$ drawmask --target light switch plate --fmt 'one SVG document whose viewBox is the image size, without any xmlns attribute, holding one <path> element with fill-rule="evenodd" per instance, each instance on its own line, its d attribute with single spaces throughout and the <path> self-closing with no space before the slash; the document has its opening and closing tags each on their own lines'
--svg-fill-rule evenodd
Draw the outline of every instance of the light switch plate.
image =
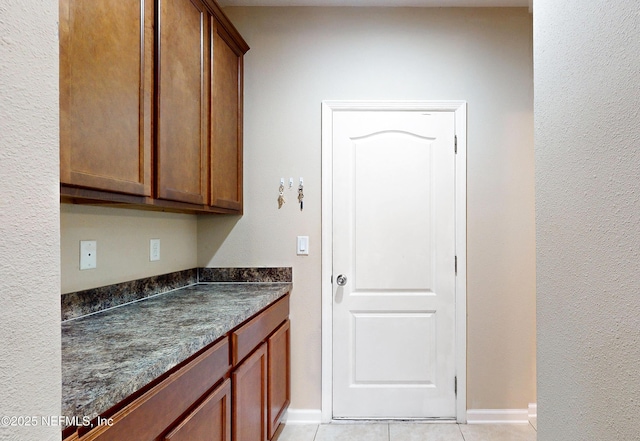
<svg viewBox="0 0 640 441">
<path fill-rule="evenodd" d="M 94 269 L 97 265 L 97 241 L 80 241 L 80 270 Z"/>
<path fill-rule="evenodd" d="M 160 259 L 160 239 L 150 239 L 150 261 L 159 261 Z"/>
<path fill-rule="evenodd" d="M 308 255 L 309 253 L 309 237 L 307 236 L 297 236 L 297 255 Z"/>
</svg>

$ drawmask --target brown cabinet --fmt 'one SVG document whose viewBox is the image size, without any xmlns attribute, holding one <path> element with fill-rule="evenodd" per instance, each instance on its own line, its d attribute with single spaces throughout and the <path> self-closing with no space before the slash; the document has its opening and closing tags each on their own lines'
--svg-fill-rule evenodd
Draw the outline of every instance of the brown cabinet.
<svg viewBox="0 0 640 441">
<path fill-rule="evenodd" d="M 95 1 L 59 0 L 60 26 L 60 178 L 62 184 L 141 196 L 151 196 L 153 70 L 154 39 L 153 34 L 154 0 L 99 0 Z"/>
<path fill-rule="evenodd" d="M 211 132 L 212 138 L 211 145 L 210 182 L 210 205 L 224 209 L 240 211 L 242 207 L 242 178 L 243 150 L 242 131 L 243 111 L 242 107 L 243 95 L 243 55 L 245 51 L 225 29 L 219 21 L 214 20 L 212 24 L 213 62 Z"/>
<path fill-rule="evenodd" d="M 232 378 L 233 398 L 233 441 L 264 441 L 273 437 L 290 401 L 290 327 L 288 318 L 289 312 L 289 297 L 285 296 L 258 315 L 231 333 L 232 361 L 235 368 Z M 260 348 L 252 352 L 256 347 Z"/>
<path fill-rule="evenodd" d="M 232 399 L 233 407 L 233 441 L 267 441 L 267 345 L 262 343 L 256 351 L 239 365 L 233 372 L 232 377 L 233 395 Z"/>
<path fill-rule="evenodd" d="M 174 429 L 164 437 L 164 441 L 231 441 L 231 383 L 228 379 L 214 391 Z"/>
<path fill-rule="evenodd" d="M 242 213 L 242 122 L 243 56 L 249 48 L 214 0 L 60 0 L 61 134 L 61 202 L 127 204 L 144 208 L 199 213 Z"/>
<path fill-rule="evenodd" d="M 267 366 L 268 377 L 267 408 L 268 435 L 269 439 L 273 438 L 279 425 L 290 402 L 290 323 L 288 319 L 267 339 L 267 355 L 268 353 Z"/>
<path fill-rule="evenodd" d="M 109 423 L 90 427 L 70 428 L 64 431 L 65 441 L 264 441 L 272 440 L 290 400 L 290 350 L 289 293 L 202 351 L 141 390 L 136 392 L 100 416 L 101 421 Z"/>
<path fill-rule="evenodd" d="M 207 199 L 208 143 L 210 60 L 210 16 L 202 2 L 198 0 L 158 0 L 159 14 L 157 21 L 158 36 L 157 81 L 157 198 L 196 204 L 205 204 Z"/>
</svg>

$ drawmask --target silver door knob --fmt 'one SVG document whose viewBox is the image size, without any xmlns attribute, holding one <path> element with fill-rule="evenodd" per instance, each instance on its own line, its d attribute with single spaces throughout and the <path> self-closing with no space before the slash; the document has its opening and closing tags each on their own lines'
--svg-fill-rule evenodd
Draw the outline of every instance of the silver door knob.
<svg viewBox="0 0 640 441">
<path fill-rule="evenodd" d="M 340 286 L 345 286 L 347 282 L 347 277 L 341 274 L 337 276 L 336 281 L 337 285 Z"/>
</svg>

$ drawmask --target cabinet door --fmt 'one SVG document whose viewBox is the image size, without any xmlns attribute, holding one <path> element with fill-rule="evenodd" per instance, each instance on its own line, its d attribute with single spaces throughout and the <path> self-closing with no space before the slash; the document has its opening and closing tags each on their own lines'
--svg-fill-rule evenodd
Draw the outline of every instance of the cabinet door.
<svg viewBox="0 0 640 441">
<path fill-rule="evenodd" d="M 231 410 L 230 406 L 231 394 L 231 383 L 228 379 L 214 391 L 192 412 L 174 429 L 164 437 L 164 441 L 231 441 Z"/>
<path fill-rule="evenodd" d="M 243 51 L 233 40 L 220 23 L 214 20 L 212 31 L 213 57 L 211 134 L 212 132 L 210 175 L 211 175 L 210 206 L 237 211 L 242 211 L 242 197 L 243 185 L 242 181 L 243 165 L 242 117 L 243 85 Z"/>
<path fill-rule="evenodd" d="M 210 59 L 210 16 L 201 0 L 158 0 L 158 44 L 157 137 L 157 198 L 196 204 L 207 204 L 207 190 L 209 106 Z"/>
<path fill-rule="evenodd" d="M 267 441 L 267 423 L 266 419 L 267 395 L 266 383 L 267 379 L 267 346 L 264 342 L 258 349 L 233 371 L 232 375 L 233 437 L 233 441 Z"/>
<path fill-rule="evenodd" d="M 153 44 L 154 0 L 59 0 L 60 27 L 60 168 L 62 184 L 143 196 L 151 196 L 151 171 L 153 68 Z"/>
<path fill-rule="evenodd" d="M 290 321 L 288 320 L 271 335 L 267 341 L 268 349 L 268 430 L 269 439 L 273 438 L 274 435 L 290 401 Z"/>
</svg>

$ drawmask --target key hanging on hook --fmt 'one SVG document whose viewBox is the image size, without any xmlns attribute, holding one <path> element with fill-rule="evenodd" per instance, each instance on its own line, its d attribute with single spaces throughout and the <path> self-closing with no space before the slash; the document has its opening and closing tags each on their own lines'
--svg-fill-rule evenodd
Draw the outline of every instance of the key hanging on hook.
<svg viewBox="0 0 640 441">
<path fill-rule="evenodd" d="M 283 197 L 284 189 L 284 183 L 282 179 L 279 188 L 279 195 L 277 200 L 278 204 L 278 209 L 281 209 L 284 203 L 286 202 L 284 196 Z"/>
<path fill-rule="evenodd" d="M 301 181 L 298 188 L 298 200 L 300 207 L 301 212 L 303 209 L 303 201 L 304 195 L 303 190 L 303 186 L 302 179 Z"/>
</svg>

